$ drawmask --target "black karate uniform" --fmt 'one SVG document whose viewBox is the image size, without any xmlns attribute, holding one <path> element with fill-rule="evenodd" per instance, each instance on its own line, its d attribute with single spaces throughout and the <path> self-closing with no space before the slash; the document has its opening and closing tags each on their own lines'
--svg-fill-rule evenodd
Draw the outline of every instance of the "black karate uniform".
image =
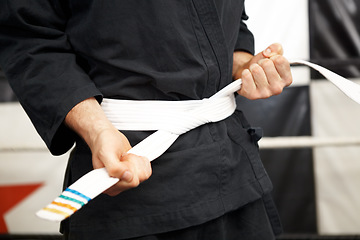
<svg viewBox="0 0 360 240">
<path fill-rule="evenodd" d="M 86 144 L 62 123 L 66 115 L 79 101 L 95 96 L 100 103 L 103 97 L 109 98 L 135 100 L 194 100 L 209 97 L 232 81 L 232 53 L 237 50 L 253 53 L 253 37 L 243 21 L 247 19 L 243 0 L 110 0 L 104 1 L 88 0 L 84 1 L 74 0 L 30 1 L 10 0 L 0 2 L 0 63 L 21 103 L 34 125 L 52 153 L 56 155 L 66 153 L 76 141 L 76 146 L 69 161 L 65 182 L 66 187 L 92 169 L 91 154 Z M 100 195 L 62 224 L 64 232 L 70 232 L 69 239 L 121 239 L 176 230 L 204 223 L 228 213 L 256 200 L 267 198 L 272 186 L 259 158 L 256 132 L 248 126 L 241 112 L 236 111 L 232 116 L 220 122 L 203 125 L 179 137 L 166 153 L 152 163 L 153 175 L 138 187 L 122 193 L 115 197 Z M 133 146 L 147 136 L 150 132 L 132 131 L 123 131 Z M 266 203 L 268 212 L 274 210 Z"/>
</svg>

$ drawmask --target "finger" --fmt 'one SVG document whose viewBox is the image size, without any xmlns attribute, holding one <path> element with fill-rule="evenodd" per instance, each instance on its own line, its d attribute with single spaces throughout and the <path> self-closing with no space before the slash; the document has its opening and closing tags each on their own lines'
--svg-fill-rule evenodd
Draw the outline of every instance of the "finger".
<svg viewBox="0 0 360 240">
<path fill-rule="evenodd" d="M 126 154 L 122 157 L 121 161 L 122 161 L 127 164 L 129 164 L 129 168 L 131 168 L 134 174 L 138 179 L 140 183 L 146 180 L 151 176 L 152 172 L 151 164 L 148 158 L 145 157 L 132 154 Z"/>
<path fill-rule="evenodd" d="M 123 178 L 121 178 L 119 182 L 115 185 L 103 193 L 105 193 L 111 196 L 114 196 L 122 192 L 139 186 L 141 182 L 145 181 L 146 180 L 151 176 L 152 172 L 150 161 L 145 157 L 138 156 L 133 154 L 127 154 L 122 157 L 121 162 L 121 163 L 125 164 L 129 168 L 131 172 L 131 176 L 130 181 Z M 123 174 L 125 175 L 128 171 Z"/>
<path fill-rule="evenodd" d="M 283 49 L 282 45 L 278 43 L 273 43 L 275 44 L 272 44 L 263 51 L 262 54 L 265 58 L 269 58 L 276 55 L 283 55 Z"/>
<path fill-rule="evenodd" d="M 255 64 L 251 67 L 249 68 L 252 70 L 245 70 L 244 69 L 242 78 L 243 82 L 242 86 L 239 92 L 239 94 L 251 100 L 259 99 L 262 98 L 266 98 L 270 96 L 270 93 L 268 89 L 268 85 L 265 74 L 261 67 L 259 65 Z"/>
<path fill-rule="evenodd" d="M 106 194 L 110 196 L 115 196 L 127 190 L 137 187 L 137 186 L 141 183 L 133 180 L 136 179 L 137 178 L 132 178 L 134 179 L 129 183 L 125 181 L 121 181 L 121 180 L 117 183 L 105 191 L 103 192 Z"/>
<path fill-rule="evenodd" d="M 256 86 L 251 74 L 250 70 L 248 69 L 244 69 L 246 70 L 243 70 L 241 75 L 242 83 L 241 89 L 237 92 L 241 95 L 248 98 L 248 97 L 251 93 L 252 92 L 256 90 Z"/>
<path fill-rule="evenodd" d="M 125 171 L 125 172 L 118 182 L 110 188 L 103 192 L 106 194 L 111 195 L 109 196 L 114 196 L 120 193 L 129 189 L 137 187 L 140 183 L 140 182 L 136 176 L 136 175 L 129 171 Z M 125 176 L 128 174 L 129 174 L 129 176 Z"/>
<path fill-rule="evenodd" d="M 268 90 L 269 90 L 271 95 L 276 95 L 280 94 L 285 86 L 284 80 L 281 78 L 272 60 L 268 59 L 264 59 L 259 62 L 259 64 L 263 69 L 265 73 L 267 80 L 269 84 L 268 86 Z"/>
<path fill-rule="evenodd" d="M 104 192 L 106 194 L 111 195 L 109 196 L 114 196 L 122 192 L 131 188 L 135 187 L 134 180 L 135 178 L 131 168 L 125 164 L 119 161 L 118 167 L 114 169 L 110 169 L 106 168 L 110 176 L 119 178 L 120 180 L 119 182 Z M 136 186 L 138 185 L 137 183 Z"/>
<path fill-rule="evenodd" d="M 284 82 L 285 87 L 286 86 L 289 86 L 292 82 L 292 76 L 290 68 L 290 65 L 288 61 L 285 57 L 281 56 L 275 56 L 271 58 L 271 59 L 279 75 Z"/>
<path fill-rule="evenodd" d="M 120 178 L 128 168 L 127 166 L 120 162 L 121 154 L 121 153 L 106 151 L 108 150 L 102 150 L 97 153 L 93 155 L 93 166 L 95 169 L 105 167 L 109 175 L 113 177 Z"/>
<path fill-rule="evenodd" d="M 146 181 L 152 174 L 152 169 L 151 164 L 148 158 L 144 157 L 141 157 L 142 161 L 141 168 L 142 166 L 142 174 L 143 172 L 142 176 L 141 174 L 142 178 L 140 178 L 140 182 Z"/>
<path fill-rule="evenodd" d="M 268 83 L 266 75 L 264 69 L 258 64 L 252 64 L 249 69 L 251 73 L 255 84 L 257 89 L 261 91 L 263 89 L 267 87 L 268 87 L 269 83 Z"/>
<path fill-rule="evenodd" d="M 124 163 L 119 160 L 116 161 L 118 162 L 112 162 L 109 164 L 105 166 L 108 173 L 111 177 L 119 178 L 122 181 L 131 182 L 133 178 L 134 172 L 134 170 L 129 165 Z"/>
</svg>

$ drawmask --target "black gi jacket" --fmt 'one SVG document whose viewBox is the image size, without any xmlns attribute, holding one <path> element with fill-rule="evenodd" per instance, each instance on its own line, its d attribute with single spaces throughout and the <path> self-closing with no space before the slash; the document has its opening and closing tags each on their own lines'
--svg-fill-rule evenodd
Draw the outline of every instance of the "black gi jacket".
<svg viewBox="0 0 360 240">
<path fill-rule="evenodd" d="M 112 0 L 104 1 L 88 0 L 84 1 L 44 0 L 33 1 L 10 0 L 0 2 L 0 63 L 21 103 L 39 133 L 53 154 L 63 154 L 76 142 L 76 147 L 69 162 L 65 185 L 68 185 L 92 169 L 90 152 L 85 143 L 63 125 L 63 120 L 70 109 L 82 100 L 94 96 L 101 102 L 102 97 L 135 100 L 177 100 L 200 99 L 210 96 L 232 81 L 232 54 L 236 49 L 253 53 L 253 37 L 243 22 L 246 18 L 243 0 Z M 114 197 L 102 195 L 93 200 L 63 224 L 63 230 L 71 232 L 70 239 L 117 239 L 173 230 L 203 223 L 260 198 L 271 190 L 271 184 L 259 158 L 256 141 L 250 132 L 240 111 L 226 120 L 201 126 L 181 136 L 165 154 L 152 163 L 153 176 L 138 187 Z M 133 145 L 147 136 L 148 132 L 124 132 Z"/>
</svg>

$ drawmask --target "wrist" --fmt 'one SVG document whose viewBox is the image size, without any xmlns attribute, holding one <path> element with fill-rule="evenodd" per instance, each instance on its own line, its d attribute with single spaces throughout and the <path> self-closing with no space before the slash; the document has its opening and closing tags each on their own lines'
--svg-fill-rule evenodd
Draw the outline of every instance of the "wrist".
<svg viewBox="0 0 360 240">
<path fill-rule="evenodd" d="M 92 149 L 96 140 L 100 133 L 109 129 L 114 130 L 114 127 L 111 123 L 106 117 L 99 104 L 95 98 L 89 98 L 79 103 L 69 111 L 64 121 L 66 125 L 84 139 L 88 146 Z"/>
<path fill-rule="evenodd" d="M 241 72 L 245 69 L 249 67 L 249 63 L 254 56 L 251 54 L 247 52 L 239 51 L 235 51 L 233 54 L 233 68 L 232 75 L 234 79 L 240 78 L 238 77 L 241 76 Z"/>
</svg>

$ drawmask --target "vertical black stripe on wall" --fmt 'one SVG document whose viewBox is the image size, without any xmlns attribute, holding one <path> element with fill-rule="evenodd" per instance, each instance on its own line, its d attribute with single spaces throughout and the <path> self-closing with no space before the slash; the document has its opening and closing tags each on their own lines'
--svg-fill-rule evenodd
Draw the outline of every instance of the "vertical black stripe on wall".
<svg viewBox="0 0 360 240">
<path fill-rule="evenodd" d="M 310 56 L 311 60 L 347 78 L 360 78 L 360 1 L 354 0 L 308 0 L 309 10 L 310 49 Z M 311 76 L 314 79 L 324 78 L 320 74 L 313 70 L 312 69 Z"/>
</svg>

